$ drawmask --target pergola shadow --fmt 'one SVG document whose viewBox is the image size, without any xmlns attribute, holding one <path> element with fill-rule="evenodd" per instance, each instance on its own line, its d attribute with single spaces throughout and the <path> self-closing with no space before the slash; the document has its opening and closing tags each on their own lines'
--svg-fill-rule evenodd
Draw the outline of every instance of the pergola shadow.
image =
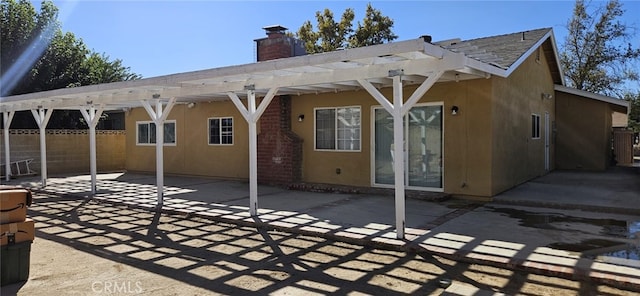
<svg viewBox="0 0 640 296">
<path fill-rule="evenodd" d="M 616 277 L 633 275 L 637 267 L 602 263 L 548 248 L 540 248 L 498 240 L 480 240 L 474 237 L 444 232 L 433 232 L 434 228 L 474 208 L 470 207 L 451 209 L 416 228 L 407 228 L 406 240 L 397 239 L 390 219 L 382 220 L 372 212 L 369 220 L 356 224 L 340 223 L 330 220 L 343 213 L 329 214 L 341 204 L 370 200 L 359 196 L 322 194 L 323 200 L 311 195 L 303 208 L 294 202 L 272 204 L 281 210 L 261 208 L 256 216 L 250 216 L 247 205 L 246 183 L 215 180 L 178 179 L 165 187 L 166 198 L 161 212 L 156 209 L 156 196 L 148 176 L 129 176 L 125 178 L 100 180 L 98 186 L 104 190 L 92 198 L 79 197 L 77 192 L 85 192 L 86 180 L 51 182 L 47 189 L 52 192 L 37 200 L 30 210 L 37 219 L 38 236 L 70 245 L 87 252 L 134 266 L 159 274 L 173 275 L 181 269 L 186 282 L 216 290 L 216 292 L 236 294 L 243 290 L 241 282 L 234 282 L 228 272 L 247 280 L 264 282 L 267 293 L 284 289 L 305 289 L 308 283 L 301 286 L 292 285 L 292 274 L 303 271 L 321 279 L 323 285 L 335 285 L 339 290 L 319 292 L 312 288 L 304 292 L 323 293 L 341 291 L 342 286 L 368 287 L 360 292 L 375 294 L 376 288 L 369 287 L 374 275 L 387 268 L 375 262 L 366 270 L 344 269 L 343 265 L 352 265 L 355 258 L 377 251 L 376 246 L 386 250 L 402 263 L 395 270 L 409 264 L 432 264 L 443 272 L 422 277 L 424 281 L 392 277 L 422 294 L 438 290 L 437 279 L 452 278 L 470 281 L 481 288 L 483 284 L 464 275 L 464 269 L 473 263 L 583 281 L 579 288 L 582 292 L 594 290 L 586 281 L 595 277 L 602 283 L 614 283 Z M 327 256 L 336 258 L 306 261 L 305 257 L 317 254 L 316 249 L 347 245 L 338 242 L 354 243 L 368 247 L 352 247 L 351 256 L 319 252 L 321 257 Z M 517 273 L 502 276 L 508 279 L 508 286 L 492 288 L 519 293 L 529 281 Z M 354 272 L 370 280 L 361 282 L 350 280 L 335 283 L 332 272 L 341 270 L 350 273 Z M 277 265 L 280 271 L 288 274 L 283 280 L 274 281 L 271 275 L 264 275 L 262 269 L 265 260 Z M 270 196 L 292 193 L 276 188 L 265 188 L 261 201 L 268 204 Z M 203 188 L 214 183 L 227 189 L 209 193 Z M 244 266 L 249 268 L 237 268 L 226 266 L 231 257 L 240 257 L 229 266 Z M 300 248 L 285 242 L 290 240 L 309 247 Z M 206 264 L 207 260 L 224 260 L 219 264 Z M 398 252 L 410 251 L 408 257 Z M 455 266 L 468 266 L 461 271 Z"/>
<path fill-rule="evenodd" d="M 84 252 L 171 278 L 218 293 L 233 295 L 250 293 L 269 294 L 334 294 L 345 295 L 353 292 L 390 295 L 429 294 L 439 291 L 438 280 L 449 278 L 451 270 L 460 275 L 470 266 L 441 258 L 414 254 L 409 256 L 397 251 L 379 249 L 333 241 L 323 238 L 273 231 L 266 228 L 245 227 L 198 218 L 154 212 L 129 207 L 125 205 L 87 199 L 38 194 L 33 207 L 28 210 L 37 222 L 37 237 L 61 243 Z M 486 290 L 492 288 L 470 278 L 465 279 Z M 153 283 L 141 283 L 142 289 L 148 288 Z"/>
</svg>

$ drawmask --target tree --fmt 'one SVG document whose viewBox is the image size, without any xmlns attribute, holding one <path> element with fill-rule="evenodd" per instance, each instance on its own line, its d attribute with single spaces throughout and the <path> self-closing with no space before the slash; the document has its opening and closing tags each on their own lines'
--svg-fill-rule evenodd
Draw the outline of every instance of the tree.
<svg viewBox="0 0 640 296">
<path fill-rule="evenodd" d="M 23 0 L 17 2 L 13 0 L 2 0 L 0 7 L 0 34 L 0 72 L 2 83 L 2 96 L 14 94 L 20 93 L 19 89 L 26 87 L 31 77 L 28 73 L 44 52 L 54 32 L 58 31 L 60 27 L 57 21 L 57 9 L 51 2 L 43 2 L 40 13 L 36 13 L 35 9 L 29 1 Z"/>
<path fill-rule="evenodd" d="M 1 57 L 0 65 L 1 95 L 6 96 L 71 87 L 128 80 L 141 79 L 140 75 L 131 72 L 130 68 L 123 66 L 122 61 L 118 59 L 111 61 L 108 56 L 88 49 L 83 41 L 70 32 L 63 33 L 58 19 L 58 8 L 50 1 L 43 1 L 38 13 L 29 0 L 2 0 L 0 5 Z M 85 126 L 78 111 L 55 110 L 56 115 L 52 117 L 48 126 L 52 128 L 81 128 Z M 35 123 L 29 112 L 17 112 L 12 123 L 13 128 L 35 128 Z"/>
<path fill-rule="evenodd" d="M 0 21 L 1 31 L 1 58 L 0 69 L 2 80 L 2 96 L 13 95 L 69 87 L 136 79 L 142 78 L 139 74 L 132 73 L 128 67 L 124 67 L 121 60 L 110 61 L 106 54 L 99 54 L 94 51 L 89 50 L 83 41 L 70 32 L 63 33 L 60 24 L 57 19 L 59 9 L 50 1 L 43 1 L 38 14 L 29 0 L 2 0 Z"/>
<path fill-rule="evenodd" d="M 576 0 L 573 15 L 567 24 L 568 34 L 562 46 L 563 50 L 560 57 L 561 63 L 564 68 L 567 84 L 578 89 L 608 95 L 615 95 L 622 97 L 626 83 L 632 81 L 638 81 L 638 70 L 633 66 L 640 56 L 640 49 L 631 45 L 629 41 L 633 35 L 630 27 L 618 20 L 625 13 L 622 4 L 617 0 L 611 0 L 589 13 L 583 0 Z"/>
<path fill-rule="evenodd" d="M 306 50 L 308 54 L 334 51 L 340 49 L 366 46 L 378 44 L 395 40 L 398 37 L 392 32 L 393 20 L 385 16 L 378 10 L 373 8 L 370 3 L 367 6 L 366 15 L 362 22 L 358 22 L 358 27 L 354 32 L 352 23 L 355 17 L 353 8 L 348 8 L 343 12 L 340 22 L 336 22 L 332 12 L 327 8 L 323 12 L 317 11 L 316 13 L 317 27 L 317 31 L 313 31 L 313 26 L 310 21 L 306 21 L 298 30 L 296 37 L 304 42 Z"/>
<path fill-rule="evenodd" d="M 353 35 L 349 39 L 349 43 L 350 47 L 361 47 L 379 44 L 399 38 L 391 30 L 394 24 L 393 20 L 386 16 L 383 16 L 379 10 L 373 8 L 369 2 L 366 10 L 366 14 L 362 24 L 358 21 L 358 27 Z"/>
<path fill-rule="evenodd" d="M 130 72 L 130 68 L 122 65 L 122 60 L 118 59 L 110 61 L 109 56 L 104 53 L 100 54 L 93 52 L 83 61 L 80 69 L 81 77 L 79 77 L 79 85 L 88 85 L 121 81 L 135 80 L 141 78 L 140 75 Z"/>
<path fill-rule="evenodd" d="M 625 97 L 625 100 L 629 101 L 630 105 L 630 109 L 628 117 L 628 127 L 635 132 L 638 133 L 640 132 L 640 91 L 635 94 L 628 93 Z"/>
</svg>

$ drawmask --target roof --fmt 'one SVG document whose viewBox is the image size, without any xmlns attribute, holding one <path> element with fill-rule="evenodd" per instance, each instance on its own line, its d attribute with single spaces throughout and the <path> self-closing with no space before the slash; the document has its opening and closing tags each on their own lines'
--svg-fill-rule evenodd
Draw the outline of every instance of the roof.
<svg viewBox="0 0 640 296">
<path fill-rule="evenodd" d="M 555 90 L 561 92 L 571 94 L 582 97 L 603 102 L 617 106 L 624 107 L 629 113 L 630 104 L 628 101 L 616 98 L 594 93 L 573 88 L 560 85 L 555 85 Z"/>
<path fill-rule="evenodd" d="M 105 110 L 110 110 L 141 106 L 141 101 L 153 98 L 175 98 L 177 102 L 228 100 L 230 92 L 244 97 L 247 87 L 254 89 L 256 96 L 262 96 L 277 88 L 277 95 L 297 95 L 311 93 L 350 91 L 361 89 L 360 80 L 366 80 L 378 87 L 392 86 L 391 71 L 402 70 L 403 85 L 420 84 L 435 72 L 444 71 L 438 82 L 483 78 L 493 75 L 508 77 L 539 45 L 549 51 L 552 72 L 561 73 L 556 56 L 555 43 L 551 28 L 529 31 L 457 42 L 432 44 L 421 38 L 377 45 L 234 66 L 224 67 L 136 80 L 53 90 L 1 98 L 0 112 L 39 109 L 79 109 L 91 104 L 105 104 Z"/>
<path fill-rule="evenodd" d="M 564 85 L 560 67 L 554 38 L 552 28 L 542 28 L 533 30 L 467 40 L 454 39 L 435 43 L 448 50 L 465 54 L 465 56 L 501 69 L 507 71 L 506 77 L 521 64 L 532 52 L 541 46 L 543 50 L 550 67 L 555 83 Z"/>
</svg>

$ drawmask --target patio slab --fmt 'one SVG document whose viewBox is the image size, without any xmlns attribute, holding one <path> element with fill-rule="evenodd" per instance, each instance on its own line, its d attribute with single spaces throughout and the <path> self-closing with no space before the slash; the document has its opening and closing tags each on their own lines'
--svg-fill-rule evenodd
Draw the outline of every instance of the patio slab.
<svg viewBox="0 0 640 296">
<path fill-rule="evenodd" d="M 640 210 L 640 193 L 637 170 L 614 170 L 602 176 L 596 174 L 575 172 L 554 172 L 495 197 L 496 201 L 480 205 L 457 200 L 434 202 L 408 198 L 406 202 L 406 239 L 397 239 L 395 231 L 395 213 L 393 197 L 369 194 L 345 194 L 296 191 L 266 186 L 259 186 L 258 216 L 249 216 L 248 182 L 166 176 L 164 211 L 201 217 L 244 226 L 255 226 L 392 249 L 444 256 L 451 259 L 530 271 L 541 274 L 602 283 L 633 290 L 640 291 L 640 232 L 640 216 L 632 213 Z M 109 174 L 98 177 L 98 193 L 92 200 L 122 204 L 155 212 L 157 203 L 153 181 L 156 176 L 127 174 Z M 27 187 L 61 196 L 88 196 L 89 181 L 85 175 L 49 179 L 47 188 L 37 188 L 36 183 L 23 182 Z M 566 247 L 591 241 L 609 241 L 611 245 L 576 251 Z"/>
</svg>

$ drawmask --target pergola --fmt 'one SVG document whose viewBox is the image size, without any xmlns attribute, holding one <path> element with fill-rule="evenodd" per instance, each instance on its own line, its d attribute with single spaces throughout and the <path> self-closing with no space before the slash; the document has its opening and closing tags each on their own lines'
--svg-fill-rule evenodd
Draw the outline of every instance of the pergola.
<svg viewBox="0 0 640 296">
<path fill-rule="evenodd" d="M 45 129 L 54 109 L 67 109 L 80 110 L 89 126 L 90 144 L 90 166 L 92 194 L 96 193 L 96 147 L 95 128 L 103 111 L 144 107 L 153 122 L 158 126 L 163 124 L 174 105 L 213 100 L 231 100 L 249 125 L 249 163 L 250 215 L 257 215 L 258 204 L 257 181 L 257 122 L 274 96 L 347 91 L 364 89 L 393 116 L 394 143 L 403 143 L 403 117 L 436 82 L 488 78 L 492 75 L 507 77 L 507 69 L 486 63 L 460 53 L 453 52 L 431 43 L 425 37 L 411 40 L 303 56 L 169 75 L 138 80 L 60 89 L 1 98 L 0 109 L 3 113 L 6 169 L 9 178 L 10 147 L 8 130 L 15 111 L 31 110 L 40 130 L 41 168 L 42 187 L 46 186 L 47 175 Z M 394 152 L 396 230 L 398 238 L 404 238 L 405 222 L 405 197 L 404 154 L 402 145 L 395 145 Z M 157 128 L 156 133 L 156 156 L 157 204 L 161 209 L 163 202 L 163 128 Z M 403 85 L 418 85 L 417 89 L 404 101 Z M 392 86 L 394 95 L 388 99 L 378 89 Z M 255 97 L 263 97 L 258 105 Z"/>
</svg>

